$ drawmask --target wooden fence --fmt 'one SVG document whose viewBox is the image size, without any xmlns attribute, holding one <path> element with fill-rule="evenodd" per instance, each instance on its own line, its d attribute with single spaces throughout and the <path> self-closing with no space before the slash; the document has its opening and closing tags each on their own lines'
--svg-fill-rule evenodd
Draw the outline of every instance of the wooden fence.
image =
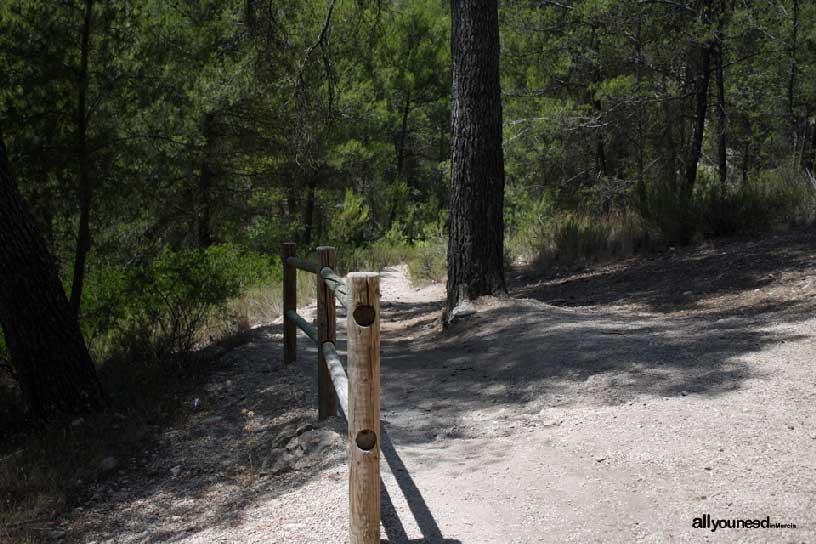
<svg viewBox="0 0 816 544">
<path fill-rule="evenodd" d="M 319 420 L 337 414 L 340 407 L 348 423 L 348 441 L 350 536 L 350 544 L 374 544 L 380 542 L 380 304 L 379 274 L 371 272 L 354 272 L 347 274 L 346 282 L 335 273 L 336 252 L 334 247 L 317 247 L 317 263 L 296 258 L 296 245 L 290 242 L 283 245 L 284 291 L 284 365 L 297 360 L 297 328 L 301 329 L 318 346 L 318 390 Z M 297 268 L 317 275 L 317 328 L 313 326 L 297 313 Z M 336 299 L 347 309 L 347 376 L 336 351 Z"/>
</svg>

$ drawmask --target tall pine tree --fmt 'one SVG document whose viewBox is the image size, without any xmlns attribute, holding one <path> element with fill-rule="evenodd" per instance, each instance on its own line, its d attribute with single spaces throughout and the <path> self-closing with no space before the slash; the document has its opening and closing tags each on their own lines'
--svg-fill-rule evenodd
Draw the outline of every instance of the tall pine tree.
<svg viewBox="0 0 816 544">
<path fill-rule="evenodd" d="M 17 189 L 10 167 L 3 138 L 0 133 L 0 279 L 0 320 L 19 383 L 33 413 L 44 420 L 59 414 L 85 413 L 100 410 L 104 405 L 104 396 L 92 361 L 88 352 L 75 314 L 70 307 L 57 275 L 56 267 L 44 241 L 36 228 L 34 220 Z"/>
<path fill-rule="evenodd" d="M 452 26 L 451 44 L 452 60 L 452 108 L 451 185 L 449 223 L 447 296 L 448 310 L 452 310 L 462 297 L 472 298 L 484 295 L 500 293 L 506 291 L 503 267 L 503 239 L 504 235 L 503 204 L 505 179 L 502 144 L 502 111 L 499 74 L 499 35 L 498 6 L 496 1 L 452 0 Z"/>
</svg>

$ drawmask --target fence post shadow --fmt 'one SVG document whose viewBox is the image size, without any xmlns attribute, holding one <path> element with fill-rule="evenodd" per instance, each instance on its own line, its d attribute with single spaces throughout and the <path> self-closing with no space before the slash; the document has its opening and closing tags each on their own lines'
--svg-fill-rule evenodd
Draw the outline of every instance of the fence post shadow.
<svg viewBox="0 0 816 544">
<path fill-rule="evenodd" d="M 461 544 L 460 540 L 450 539 L 445 539 L 422 495 L 395 449 L 392 441 L 384 425 L 381 424 L 381 439 L 380 448 L 419 528 L 423 538 L 419 540 L 409 540 L 406 532 L 383 481 L 380 479 L 382 507 L 382 524 L 387 536 L 388 540 L 381 542 L 389 544 Z"/>
<path fill-rule="evenodd" d="M 349 434 L 349 538 L 351 542 L 371 544 L 379 540 L 381 523 L 385 529 L 389 544 L 404 543 L 462 544 L 456 540 L 446 540 L 396 450 L 380 419 L 380 297 L 379 274 L 371 272 L 350 272 L 344 282 L 332 268 L 336 263 L 335 248 L 327 246 L 318 247 L 318 264 L 295 257 L 295 244 L 290 242 L 283 245 L 284 289 L 284 365 L 296 360 L 296 328 L 300 329 L 316 344 L 318 359 L 318 379 L 319 419 L 338 414 L 338 408 L 347 419 Z M 422 540 L 409 540 L 381 476 L 380 453 L 384 455 L 423 536 Z M 317 327 L 310 324 L 297 312 L 297 268 L 317 275 Z M 348 370 L 344 369 L 337 353 L 335 298 L 346 309 L 347 333 L 346 349 Z M 377 447 L 377 430 L 381 436 Z"/>
</svg>

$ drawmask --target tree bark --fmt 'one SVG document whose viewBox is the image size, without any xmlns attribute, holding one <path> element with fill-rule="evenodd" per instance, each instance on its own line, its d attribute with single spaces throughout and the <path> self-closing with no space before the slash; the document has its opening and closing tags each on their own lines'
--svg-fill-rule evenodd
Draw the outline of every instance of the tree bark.
<svg viewBox="0 0 816 544">
<path fill-rule="evenodd" d="M 44 240 L 36 229 L 34 219 L 19 193 L 11 172 L 3 139 L 0 133 L 0 279 L 0 321 L 19 383 L 32 412 L 41 419 L 49 419 L 58 414 L 73 414 L 97 411 L 104 407 L 105 399 L 92 361 L 85 345 L 76 316 L 68 302 L 57 274 L 54 261 L 48 250 Z"/>
<path fill-rule="evenodd" d="M 795 112 L 795 92 L 797 73 L 798 68 L 796 59 L 798 44 L 799 10 L 799 0 L 793 0 L 791 37 L 789 47 L 789 75 L 787 87 L 787 105 L 789 120 L 791 128 L 791 142 L 795 153 L 797 146 L 797 137 L 798 125 Z"/>
<path fill-rule="evenodd" d="M 214 153 L 216 133 L 215 122 L 215 115 L 212 111 L 204 115 L 202 126 L 202 134 L 204 141 L 198 183 L 196 199 L 198 203 L 196 216 L 199 247 L 204 248 L 210 247 L 213 243 L 212 228 L 213 182 L 216 176 L 215 160 Z"/>
<path fill-rule="evenodd" d="M 716 38 L 715 59 L 717 94 L 717 122 L 718 144 L 718 164 L 720 187 L 723 197 L 727 180 L 727 115 L 725 94 L 724 73 L 723 65 L 724 61 L 724 26 L 726 14 L 725 9 L 725 1 L 721 0 L 721 8 L 718 18 Z"/>
<path fill-rule="evenodd" d="M 665 160 L 664 177 L 667 184 L 674 195 L 677 191 L 678 179 L 678 155 L 673 132 L 673 115 L 671 97 L 667 96 L 663 101 L 663 109 L 664 119 L 662 135 L 665 152 Z M 668 88 L 664 81 L 664 88 Z"/>
<path fill-rule="evenodd" d="M 636 91 L 638 95 L 637 116 L 637 170 L 638 174 L 637 185 L 638 192 L 642 199 L 645 195 L 644 162 L 644 102 L 641 96 L 642 86 L 642 67 L 643 63 L 642 44 L 642 17 L 643 13 L 642 8 L 638 10 L 636 33 L 635 47 L 636 69 Z"/>
<path fill-rule="evenodd" d="M 604 127 L 595 128 L 595 149 L 596 169 L 600 175 L 605 177 L 608 175 L 606 154 L 604 142 Z M 595 97 L 594 93 L 589 86 L 587 89 L 587 99 L 594 111 L 599 117 L 599 119 L 603 119 L 602 103 Z M 593 85 L 598 85 L 601 81 L 602 76 L 600 64 L 595 60 L 592 61 L 592 75 L 591 77 Z M 590 48 L 596 53 L 596 60 L 599 56 L 599 48 L 597 34 L 597 26 L 592 27 Z"/>
<path fill-rule="evenodd" d="M 198 245 L 202 248 L 206 248 L 212 245 L 211 216 L 211 199 L 213 171 L 209 157 L 205 157 L 202 162 L 198 185 L 198 195 L 200 206 L 198 217 Z"/>
<path fill-rule="evenodd" d="M 403 173 L 405 154 L 405 149 L 408 131 L 408 121 L 410 110 L 410 94 L 407 94 L 404 101 L 402 115 L 402 121 L 401 128 L 397 144 L 397 178 L 401 178 Z"/>
<path fill-rule="evenodd" d="M 75 253 L 70 304 L 71 308 L 75 315 L 79 315 L 87 258 L 91 246 L 90 217 L 93 192 L 89 170 L 90 165 L 87 141 L 87 105 L 88 71 L 92 10 L 92 0 L 85 0 L 84 7 L 84 17 L 81 44 L 79 80 L 79 91 L 77 115 L 79 174 L 79 200 L 80 214 Z"/>
<path fill-rule="evenodd" d="M 814 170 L 814 164 L 816 161 L 816 123 L 808 122 L 806 135 L 809 142 L 809 148 L 806 154 L 804 154 L 802 163 L 804 168 L 812 174 Z"/>
<path fill-rule="evenodd" d="M 452 103 L 451 186 L 449 216 L 447 303 L 450 312 L 463 295 L 469 298 L 506 292 L 503 264 L 503 204 L 505 179 L 502 144 L 502 112 L 499 73 L 499 39 L 498 6 L 496 0 L 452 0 Z"/>
<path fill-rule="evenodd" d="M 706 116 L 708 107 L 708 98 L 710 79 L 710 64 L 713 45 L 712 40 L 708 39 L 699 45 L 699 55 L 694 77 L 695 114 L 692 129 L 692 134 L 686 164 L 685 194 L 690 196 L 696 183 L 697 169 L 702 150 Z M 711 0 L 705 3 L 702 9 L 701 18 L 707 24 L 710 20 Z"/>
<path fill-rule="evenodd" d="M 304 226 L 304 234 L 303 243 L 307 246 L 311 245 L 314 222 L 317 182 L 319 172 L 313 172 L 307 189 L 307 197 L 303 220 Z"/>
</svg>

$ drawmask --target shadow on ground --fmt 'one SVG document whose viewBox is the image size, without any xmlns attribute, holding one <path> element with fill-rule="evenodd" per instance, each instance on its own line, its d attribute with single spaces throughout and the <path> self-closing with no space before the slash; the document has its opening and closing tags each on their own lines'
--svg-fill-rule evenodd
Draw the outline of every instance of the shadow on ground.
<svg viewBox="0 0 816 544">
<path fill-rule="evenodd" d="M 411 513 L 423 537 L 422 539 L 409 539 L 399 515 L 393 504 L 390 494 L 385 484 L 381 481 L 381 510 L 382 525 L 389 539 L 382 541 L 390 544 L 412 544 L 416 543 L 437 544 L 462 544 L 459 540 L 444 538 L 437 522 L 426 503 L 420 491 L 397 451 L 385 427 L 381 427 L 381 452 L 397 483 L 400 491 L 405 498 Z"/>
<path fill-rule="evenodd" d="M 510 292 L 518 298 L 531 298 L 559 306 L 602 306 L 620 304 L 632 304 L 649 311 L 672 312 L 693 309 L 701 302 L 719 297 L 741 295 L 771 286 L 785 276 L 789 283 L 811 278 L 816 250 L 816 231 L 809 230 L 755 239 L 722 240 L 709 242 L 703 246 L 683 249 L 649 257 L 636 257 L 620 262 L 583 268 L 572 272 L 566 272 L 558 267 L 527 267 L 509 274 Z M 765 308 L 757 308 L 754 313 L 765 313 Z"/>
<path fill-rule="evenodd" d="M 810 282 L 816 237 L 813 232 L 717 245 L 601 267 L 566 276 L 535 276 L 527 270 L 511 284 L 511 298 L 482 302 L 479 312 L 442 331 L 437 324 L 443 301 L 415 303 L 383 301 L 382 362 L 383 415 L 391 422 L 383 428 L 382 451 L 425 539 L 410 541 L 391 501 L 390 490 L 383 488 L 383 520 L 389 542 L 458 542 L 446 539 L 387 433 L 393 434 L 397 448 L 467 437 L 475 414 L 512 406 L 520 412 L 537 413 L 542 406 L 609 406 L 654 397 L 697 395 L 710 398 L 740 389 L 747 379 L 763 379 L 762 369 L 750 363 L 748 356 L 782 343 L 805 339 L 778 326 L 809 319 L 814 315 L 814 287 Z M 139 542 L 175 542 L 215 526 L 239 526 L 244 512 L 252 505 L 301 487 L 321 470 L 346 462 L 343 454 L 294 472 L 270 473 L 266 456 L 299 426 L 316 423 L 314 364 L 316 352 L 302 336 L 300 362 L 290 367 L 280 366 L 280 326 L 257 329 L 247 344 L 227 354 L 213 376 L 215 386 L 200 395 L 204 412 L 213 406 L 212 415 L 192 415 L 188 426 L 165 434 L 159 444 L 144 453 L 142 468 L 101 485 L 99 494 L 88 506 L 75 542 L 130 533 Z M 180 447 L 190 459 L 186 466 L 176 465 Z M 220 488 L 225 498 L 216 504 L 209 497 Z M 265 422 L 253 430 L 252 419 Z M 179 523 L 158 523 L 176 517 Z M 340 332 L 339 353 L 345 348 Z M 330 423 L 342 431 L 342 421 Z"/>
<path fill-rule="evenodd" d="M 273 466 L 283 447 L 306 424 L 343 433 L 343 424 L 337 417 L 317 424 L 312 354 L 303 348 L 298 363 L 285 367 L 281 364 L 280 341 L 283 327 L 277 325 L 253 330 L 241 345 L 224 354 L 200 389 L 184 401 L 190 406 L 186 421 L 171 429 L 159 430 L 156 443 L 144 443 L 142 451 L 135 451 L 127 469 L 97 483 L 93 497 L 83 505 L 83 511 L 69 526 L 67 542 L 113 539 L 117 542 L 175 542 L 214 527 L 239 526 L 248 507 L 298 488 L 325 469 L 344 464 L 344 453 L 337 448 L 324 457 L 316 455 L 297 466 L 276 470 Z M 305 348 L 306 341 L 302 339 L 300 347 Z"/>
<path fill-rule="evenodd" d="M 667 397 L 692 394 L 712 397 L 740 389 L 745 380 L 763 377 L 762 369 L 748 362 L 748 356 L 779 344 L 808 338 L 785 330 L 780 324 L 799 322 L 816 316 L 816 280 L 811 281 L 816 239 L 812 231 L 753 241 L 731 242 L 651 259 L 636 259 L 530 285 L 516 281 L 509 298 L 479 302 L 479 313 L 456 322 L 444 333 L 435 324 L 443 302 L 425 305 L 418 313 L 415 304 L 392 303 L 384 307 L 384 320 L 395 332 L 383 332 L 383 405 L 392 416 L 394 438 L 404 444 L 463 437 L 464 419 L 491 407 L 514 405 L 535 414 L 542 406 L 615 405 L 649 397 Z M 402 331 L 397 328 L 400 322 L 410 323 Z"/>
<path fill-rule="evenodd" d="M 137 465 L 97 485 L 93 499 L 83 505 L 83 513 L 66 534 L 68 542 L 104 541 L 152 543 L 181 541 L 215 528 L 246 529 L 246 513 L 256 505 L 296 490 L 323 472 L 335 468 L 345 473 L 345 450 L 337 448 L 326 459 L 278 472 L 269 468 L 273 459 L 264 459 L 279 449 L 301 428 L 307 425 L 345 433 L 345 423 L 340 417 L 317 423 L 314 365 L 317 353 L 306 337 L 299 337 L 299 356 L 296 365 L 282 367 L 279 353 L 270 353 L 270 349 L 280 350 L 281 326 L 272 326 L 254 330 L 246 342 L 224 355 L 209 377 L 209 383 L 199 392 L 199 410 L 191 413 L 185 425 L 164 431 L 155 444 L 145 443 L 144 458 L 136 452 Z M 383 426 L 381 445 L 384 463 L 390 467 L 398 487 L 389 491 L 382 483 L 383 526 L 390 544 L 460 544 L 458 540 L 444 538 L 436 521 Z M 423 539 L 410 539 L 391 499 L 393 493 L 402 494 Z M 256 429 L 250 425 L 250 419 L 262 422 Z"/>
</svg>

